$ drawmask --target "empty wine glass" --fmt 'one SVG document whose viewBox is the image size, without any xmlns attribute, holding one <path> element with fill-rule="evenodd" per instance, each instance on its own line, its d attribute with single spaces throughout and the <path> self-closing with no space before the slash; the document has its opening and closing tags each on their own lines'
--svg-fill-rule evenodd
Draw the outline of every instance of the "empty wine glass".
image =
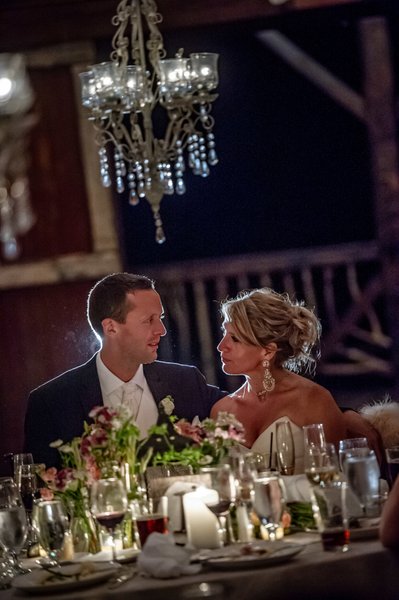
<svg viewBox="0 0 399 600">
<path fill-rule="evenodd" d="M 259 519 L 266 530 L 270 541 L 275 541 L 277 531 L 280 526 L 285 505 L 285 494 L 283 482 L 278 475 L 268 475 L 254 480 L 254 503 L 253 508 Z"/>
<path fill-rule="evenodd" d="M 41 469 L 45 466 L 41 464 L 20 464 L 17 469 L 16 476 L 16 483 L 19 491 L 26 511 L 28 527 L 27 538 L 25 546 L 28 552 L 31 547 L 37 543 L 36 533 L 32 525 L 32 515 L 33 503 L 35 499 L 39 499 L 40 495 L 39 490 L 40 484 L 38 475 Z"/>
<path fill-rule="evenodd" d="M 30 453 L 18 453 L 13 455 L 13 469 L 14 479 L 16 479 L 16 477 L 18 470 L 19 466 L 25 464 L 33 464 L 33 455 Z"/>
<path fill-rule="evenodd" d="M 115 539 L 115 529 L 123 520 L 126 514 L 128 506 L 127 494 L 122 481 L 116 478 L 111 478 L 99 480 L 94 482 L 91 490 L 91 512 L 99 524 L 107 529 L 111 535 L 112 545 L 112 561 L 117 563 Z"/>
<path fill-rule="evenodd" d="M 345 451 L 355 448 L 368 448 L 368 441 L 366 437 L 360 437 L 358 438 L 353 438 L 341 440 L 339 442 L 339 459 L 340 465 L 342 472 L 344 469 L 343 463 Z"/>
<path fill-rule="evenodd" d="M 279 470 L 282 475 L 293 475 L 295 468 L 295 449 L 291 425 L 289 421 L 285 420 L 276 423 L 276 444 L 277 458 Z"/>
<path fill-rule="evenodd" d="M 210 467 L 204 467 L 200 469 L 200 473 L 204 476 L 204 484 L 211 489 L 215 490 L 217 494 L 214 499 L 206 500 L 205 504 L 217 518 L 222 536 L 223 544 L 228 544 L 232 542 L 233 538 L 229 517 L 230 509 L 236 498 L 236 487 L 234 477 L 230 465 L 226 464 Z"/>
<path fill-rule="evenodd" d="M 14 573 L 24 573 L 29 572 L 29 569 L 24 569 L 18 560 L 18 555 L 24 545 L 27 532 L 27 524 L 26 513 L 17 487 L 12 478 L 0 478 L 0 545 L 4 548 L 5 554 L 9 556 Z"/>
<path fill-rule="evenodd" d="M 368 448 L 354 448 L 345 452 L 344 467 L 344 471 L 351 489 L 356 496 L 360 504 L 364 516 L 366 516 L 368 508 L 379 498 L 379 486 L 380 470 L 376 456 L 374 451 Z"/>
<path fill-rule="evenodd" d="M 305 452 L 307 447 L 322 447 L 326 445 L 326 441 L 323 424 L 319 423 L 315 424 L 310 424 L 303 427 L 304 438 Z"/>
<path fill-rule="evenodd" d="M 63 549 L 65 538 L 65 534 L 68 529 L 68 521 L 64 506 L 61 500 L 43 500 L 35 503 L 33 517 L 34 525 L 38 534 L 40 544 L 47 553 L 52 565 L 59 566 L 59 555 Z"/>
</svg>

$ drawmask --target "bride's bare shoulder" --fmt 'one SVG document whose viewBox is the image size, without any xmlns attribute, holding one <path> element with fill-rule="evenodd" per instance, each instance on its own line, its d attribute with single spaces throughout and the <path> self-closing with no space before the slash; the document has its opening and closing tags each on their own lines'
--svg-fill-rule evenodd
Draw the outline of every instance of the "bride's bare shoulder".
<svg viewBox="0 0 399 600">
<path fill-rule="evenodd" d="M 210 417 L 215 418 L 219 412 L 234 412 L 237 406 L 237 401 L 238 403 L 242 399 L 242 395 L 240 394 L 240 389 L 218 400 L 212 407 Z"/>
</svg>

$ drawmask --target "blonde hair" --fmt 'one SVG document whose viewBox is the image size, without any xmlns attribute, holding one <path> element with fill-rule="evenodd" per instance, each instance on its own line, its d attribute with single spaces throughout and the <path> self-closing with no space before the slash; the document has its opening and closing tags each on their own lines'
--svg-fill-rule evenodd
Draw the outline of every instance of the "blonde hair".
<svg viewBox="0 0 399 600">
<path fill-rule="evenodd" d="M 273 341 L 277 346 L 276 359 L 276 365 L 298 372 L 303 371 L 314 372 L 316 361 L 319 355 L 318 347 L 321 331 L 321 324 L 313 311 L 305 307 L 302 302 L 292 301 L 287 294 L 280 294 L 269 288 L 263 288 L 241 292 L 233 299 L 229 299 L 221 303 L 221 312 L 225 321 L 230 322 L 234 325 L 239 341 L 264 348 Z"/>
</svg>

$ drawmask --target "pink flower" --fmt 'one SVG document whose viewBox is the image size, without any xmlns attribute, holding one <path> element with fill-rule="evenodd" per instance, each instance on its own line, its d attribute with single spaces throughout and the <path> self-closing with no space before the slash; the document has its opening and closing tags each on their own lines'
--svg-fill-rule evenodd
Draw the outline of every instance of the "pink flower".
<svg viewBox="0 0 399 600">
<path fill-rule="evenodd" d="M 52 500 L 54 497 L 54 493 L 48 488 L 40 488 L 40 495 L 43 500 Z"/>
<path fill-rule="evenodd" d="M 199 443 L 203 442 L 204 436 L 203 432 L 201 428 L 188 422 L 182 419 L 176 422 L 174 426 L 177 433 L 183 436 L 191 438 L 194 442 Z"/>
<path fill-rule="evenodd" d="M 45 483 L 50 483 L 54 482 L 57 475 L 57 469 L 53 467 L 52 467 L 45 470 L 40 473 L 41 480 L 42 479 Z"/>
</svg>

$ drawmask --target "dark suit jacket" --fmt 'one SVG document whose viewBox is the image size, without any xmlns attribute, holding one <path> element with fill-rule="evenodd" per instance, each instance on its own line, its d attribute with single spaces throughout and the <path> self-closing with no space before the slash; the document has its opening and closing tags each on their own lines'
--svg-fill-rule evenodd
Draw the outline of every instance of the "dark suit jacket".
<svg viewBox="0 0 399 600">
<path fill-rule="evenodd" d="M 49 447 L 50 443 L 58 439 L 68 442 L 82 434 L 84 420 L 89 421 L 88 414 L 93 407 L 103 404 L 101 390 L 96 367 L 96 359 L 94 355 L 88 362 L 62 374 L 32 391 L 29 396 L 25 422 L 25 434 L 24 451 L 32 453 L 36 463 L 45 463 L 47 467 L 60 465 L 59 455 L 58 451 Z M 174 415 L 191 421 L 197 414 L 201 420 L 208 416 L 215 401 L 227 394 L 214 386 L 206 384 L 205 378 L 196 367 L 158 361 L 144 366 L 144 373 L 150 389 L 157 404 L 169 393 L 173 398 L 175 404 Z"/>
</svg>

